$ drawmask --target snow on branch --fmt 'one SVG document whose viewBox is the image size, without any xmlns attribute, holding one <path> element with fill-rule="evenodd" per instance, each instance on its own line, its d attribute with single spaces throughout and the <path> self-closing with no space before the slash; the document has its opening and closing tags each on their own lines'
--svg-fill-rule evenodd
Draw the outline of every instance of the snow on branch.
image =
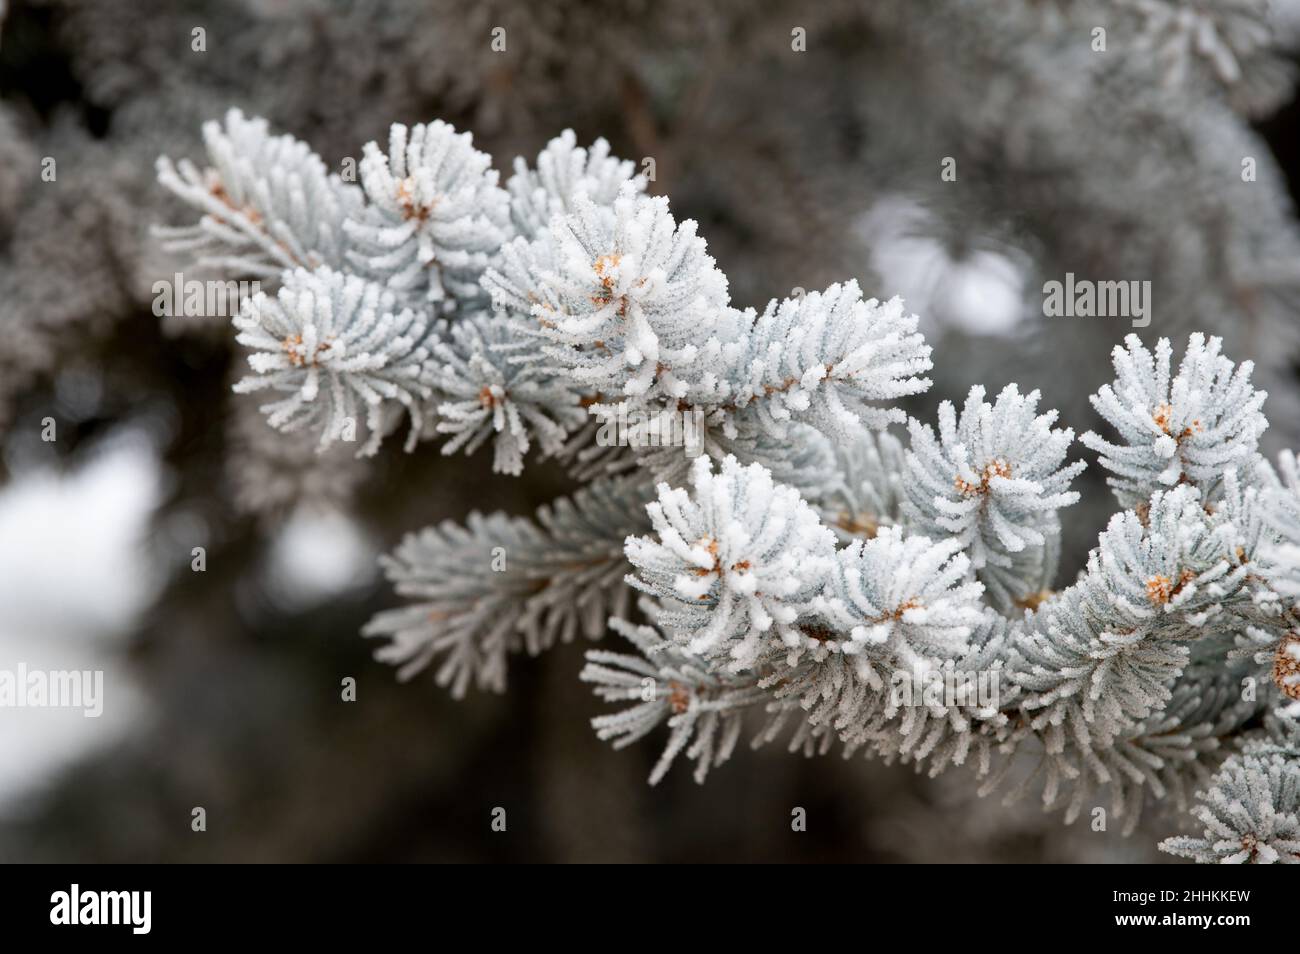
<svg viewBox="0 0 1300 954">
<path fill-rule="evenodd" d="M 399 666 L 400 678 L 410 678 L 438 659 L 435 679 L 461 697 L 471 686 L 495 692 L 505 691 L 508 656 L 523 650 L 533 656 L 558 642 L 570 642 L 579 632 L 591 639 L 602 635 L 611 615 L 625 615 L 630 592 L 622 583 L 627 567 L 622 551 L 622 538 L 645 527 L 646 487 L 633 481 L 599 481 L 538 511 L 536 520 L 498 514 L 470 514 L 465 526 L 449 521 L 409 535 L 382 563 L 397 592 L 415 602 L 376 615 L 365 627 L 364 635 L 388 639 L 376 657 Z"/>
<path fill-rule="evenodd" d="M 275 278 L 285 269 L 344 265 L 344 221 L 359 210 L 363 201 L 360 189 L 327 172 L 324 162 L 307 145 L 287 135 L 272 135 L 265 119 L 245 117 L 238 109 L 231 109 L 222 125 L 214 121 L 204 124 L 203 135 L 211 165 L 201 170 L 187 159 L 174 164 L 167 156 L 157 159 L 158 182 L 204 215 L 194 226 L 154 228 L 166 247 L 177 252 L 198 253 L 198 264 L 236 274 Z"/>
<path fill-rule="evenodd" d="M 1202 838 L 1170 838 L 1164 849 L 1203 861 L 1298 861 L 1296 705 L 1300 705 L 1300 475 L 1290 454 L 1275 469 L 1258 455 L 1265 394 L 1251 386 L 1252 365 L 1224 357 L 1219 339 L 1193 333 L 1176 370 L 1168 338 L 1148 350 L 1135 335 L 1113 351 L 1116 378 L 1091 398 L 1113 435 L 1083 434 L 1121 504 L 1074 583 L 1054 591 L 1062 516 L 1083 461 L 1067 462 L 1074 432 L 1012 383 L 990 403 L 982 386 L 939 408 L 937 426 L 907 418 L 896 402 L 930 387 L 931 352 L 901 300 L 866 298 L 854 279 L 753 309 L 737 306 L 694 221 L 680 220 L 601 139 L 586 149 L 566 130 L 500 187 L 490 158 L 445 122 L 391 127 L 388 148 L 365 146 L 359 187 L 339 181 L 305 145 L 235 111 L 203 129 L 211 167 L 158 160 L 159 181 L 203 214 L 197 225 L 161 230 L 166 242 L 219 268 L 276 279 L 277 293 L 249 296 L 233 324 L 251 369 L 234 390 L 275 396 L 260 407 L 271 427 L 327 446 L 356 440 L 364 457 L 409 416 L 408 448 L 439 437 L 446 455 L 492 445 L 494 471 L 519 475 L 530 453 L 559 458 L 580 486 L 532 518 L 478 513 L 407 536 L 382 565 L 406 605 L 379 613 L 364 629 L 404 679 L 429 666 L 454 695 L 505 688 L 508 656 L 614 628 L 636 652 L 591 651 L 581 677 L 618 710 L 595 719 L 596 733 L 621 748 L 666 725 L 668 742 L 650 777 L 655 783 L 680 754 L 695 761 L 698 780 L 732 755 L 748 722 L 756 745 L 784 736 L 791 751 L 862 753 L 930 770 L 971 763 L 987 790 L 1026 762 L 1045 802 L 1077 817 L 1091 791 L 1108 786 L 1130 830 L 1146 801 L 1201 791 Z M 650 420 L 682 424 L 668 441 L 646 441 Z M 1231 65 L 1222 44 L 1205 49 L 1227 83 Z M 907 420 L 907 442 L 886 428 Z"/>
<path fill-rule="evenodd" d="M 307 429 L 318 433 L 321 449 L 339 440 L 357 441 L 363 417 L 367 437 L 358 450 L 358 456 L 374 455 L 394 415 L 405 409 L 412 419 L 408 450 L 420 434 L 422 402 L 430 396 L 429 349 L 435 337 L 432 315 L 401 306 L 393 292 L 362 278 L 323 267 L 311 272 L 301 269 L 287 273 L 275 298 L 260 292 L 246 301 L 234 321 L 238 342 L 250 350 L 248 361 L 252 373 L 235 384 L 236 393 L 272 390 L 287 395 L 262 407 L 271 426 L 288 431 Z"/>
<path fill-rule="evenodd" d="M 1074 431 L 1053 428 L 1056 412 L 1037 414 L 1038 391 L 1022 396 L 1015 385 L 1007 385 L 992 405 L 984 401 L 984 388 L 973 387 L 959 416 L 949 401 L 939 408 L 939 433 L 917 421 L 910 422 L 911 444 L 904 483 L 907 493 L 906 511 L 912 526 L 933 537 L 953 536 L 968 551 L 972 565 L 1003 607 L 1026 595 L 1016 558 L 1027 550 L 1042 550 L 1059 531 L 1058 510 L 1077 501 L 1078 493 L 1067 489 L 1073 478 L 1085 468 L 1085 462 L 1064 463 Z"/>
<path fill-rule="evenodd" d="M 577 147 L 573 130 L 565 130 L 561 135 L 552 139 L 538 155 L 535 168 L 530 169 L 521 157 L 515 159 L 514 174 L 505 185 L 510 195 L 510 215 L 516 234 L 528 240 L 535 239 L 546 230 L 554 216 L 573 213 L 579 196 L 586 197 L 599 206 L 611 206 L 622 190 L 624 183 L 630 182 L 635 191 L 643 192 L 647 184 L 644 175 L 634 175 L 634 164 L 628 160 L 620 160 L 610 155 L 610 145 L 603 139 L 597 139 L 590 148 Z"/>
<path fill-rule="evenodd" d="M 1100 455 L 1100 463 L 1114 475 L 1108 480 L 1122 506 L 1142 504 L 1156 491 L 1186 482 L 1202 485 L 1215 479 L 1226 467 L 1248 463 L 1267 424 L 1261 410 L 1266 394 L 1251 387 L 1252 361 L 1236 365 L 1220 354 L 1221 339 L 1192 334 L 1177 373 L 1171 377 L 1172 348 L 1168 339 L 1159 339 L 1153 354 L 1133 335 L 1126 337 L 1126 347 L 1115 347 L 1113 357 L 1117 378 L 1091 398 L 1094 408 L 1117 430 L 1121 443 L 1113 443 L 1092 432 L 1082 435 L 1082 442 Z"/>
</svg>

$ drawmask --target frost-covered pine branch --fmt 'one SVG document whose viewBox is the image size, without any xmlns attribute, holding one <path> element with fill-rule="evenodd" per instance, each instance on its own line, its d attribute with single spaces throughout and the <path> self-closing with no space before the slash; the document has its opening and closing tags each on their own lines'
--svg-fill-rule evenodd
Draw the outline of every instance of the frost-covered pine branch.
<svg viewBox="0 0 1300 954">
<path fill-rule="evenodd" d="M 506 187 L 510 194 L 510 216 L 516 235 L 531 241 L 545 232 L 554 217 L 575 213 L 577 199 L 584 196 L 599 206 L 612 206 L 625 184 L 629 182 L 635 191 L 644 193 L 647 183 L 644 175 L 634 174 L 634 163 L 611 156 L 609 144 L 600 138 L 589 148 L 578 147 L 573 130 L 565 130 L 561 135 L 552 139 L 538 155 L 535 168 L 530 168 L 522 158 L 515 158 L 514 174 L 507 182 Z"/>
<path fill-rule="evenodd" d="M 766 700 L 768 694 L 751 679 L 720 676 L 701 666 L 695 658 L 648 626 L 633 626 L 617 617 L 609 622 L 612 629 L 633 643 L 640 655 L 591 650 L 580 679 L 596 684 L 595 694 L 607 703 L 632 702 L 627 709 L 597 718 L 592 722 L 600 739 L 612 739 L 615 750 L 631 745 L 665 723 L 670 729 L 669 739 L 649 778 L 652 785 L 661 780 L 680 753 L 697 762 L 696 781 L 703 781 L 710 768 L 722 764 L 731 756 L 744 727 L 744 710 Z"/>
<path fill-rule="evenodd" d="M 905 497 L 906 448 L 898 438 L 887 431 L 876 432 L 862 431 L 854 440 L 835 444 L 830 469 L 837 475 L 834 485 L 818 496 L 817 505 L 824 521 L 831 525 L 841 542 L 849 542 L 858 537 L 871 538 L 883 527 L 902 523 Z"/>
<path fill-rule="evenodd" d="M 323 161 L 307 145 L 287 135 L 271 135 L 266 119 L 248 119 L 238 109 L 231 109 L 222 125 L 212 120 L 203 126 L 203 136 L 211 165 L 202 171 L 188 159 L 175 163 L 163 156 L 156 162 L 159 183 L 204 215 L 195 225 L 154 229 L 171 251 L 197 254 L 198 263 L 238 276 L 249 275 L 273 279 L 286 269 L 344 265 L 344 222 L 362 206 L 361 190 L 327 171 Z"/>
<path fill-rule="evenodd" d="M 595 719 L 597 734 L 622 748 L 666 725 L 668 741 L 650 779 L 658 782 L 680 754 L 695 761 L 698 780 L 732 756 L 748 726 L 754 746 L 784 739 L 791 751 L 861 753 L 930 772 L 970 765 L 982 789 L 1034 790 L 1071 820 L 1104 788 L 1130 831 L 1147 803 L 1202 793 L 1205 840 L 1173 839 L 1166 848 L 1204 860 L 1295 860 L 1295 739 L 1282 730 L 1300 694 L 1300 502 L 1294 457 L 1270 466 L 1258 453 L 1265 395 L 1251 384 L 1252 363 L 1233 364 L 1217 338 L 1192 333 L 1176 371 L 1169 339 L 1149 350 L 1134 336 L 1113 354 L 1117 378 L 1091 398 L 1115 434 L 1081 438 L 1099 457 L 1120 505 L 1073 583 L 1056 581 L 1063 513 L 1080 495 L 1069 486 L 1087 464 L 1068 460 L 1074 432 L 1013 383 L 940 406 L 936 425 L 909 417 L 896 402 L 928 389 L 931 351 L 901 300 L 868 298 L 854 279 L 755 308 L 739 306 L 702 236 L 601 140 L 585 149 L 566 131 L 500 186 L 490 158 L 444 122 L 391 128 L 388 150 L 365 146 L 360 188 L 340 183 L 304 145 L 234 113 L 205 131 L 213 169 L 159 162 L 160 181 L 205 213 L 198 225 L 165 234 L 177 250 L 203 253 L 211 265 L 273 277 L 279 290 L 249 297 L 234 324 L 252 371 L 235 390 L 278 393 L 263 409 L 269 426 L 327 447 L 362 431 L 361 454 L 373 454 L 404 415 L 411 419 L 407 448 L 439 440 L 446 455 L 491 446 L 494 471 L 517 476 L 536 458 L 557 457 L 578 487 L 532 519 L 498 512 L 412 532 L 383 563 L 405 605 L 379 613 L 364 630 L 405 678 L 429 666 L 453 694 L 505 688 L 509 656 L 613 629 L 633 651 L 592 650 L 581 677 L 618 710 Z M 661 421 L 689 425 L 659 441 Z"/>
<path fill-rule="evenodd" d="M 707 458 L 700 458 L 693 471 L 694 494 L 661 483 L 657 498 L 647 508 L 655 536 L 628 539 L 627 556 L 638 570 L 635 586 L 670 603 L 661 618 L 692 654 L 723 660 L 728 669 L 751 669 L 770 634 L 777 644 L 797 650 L 811 639 L 795 625 L 833 565 L 834 537 L 794 489 L 774 484 L 768 472 L 756 463 L 745 467 L 728 457 L 715 475 Z"/>
<path fill-rule="evenodd" d="M 720 319 L 727 304 L 727 281 L 708 254 L 692 220 L 677 224 L 669 213 L 667 199 L 643 197 L 629 181 L 611 205 L 601 205 L 585 194 L 576 195 L 572 215 L 556 215 L 547 230 L 533 240 L 517 239 L 503 253 L 503 271 L 490 273 L 486 280 L 497 306 L 531 318 L 545 342 L 543 350 L 586 389 L 609 395 L 684 397 L 694 377 L 702 371 L 700 344 Z"/>
<path fill-rule="evenodd" d="M 1239 864 L 1244 863 L 1300 863 L 1300 774 L 1296 770 L 1296 760 L 1300 758 L 1300 734 L 1294 722 L 1275 725 L 1246 744 L 1241 752 L 1230 757 L 1198 798 L 1201 803 L 1191 813 L 1204 827 L 1201 837 L 1172 837 L 1161 843 L 1162 850 L 1205 863 Z"/>
<path fill-rule="evenodd" d="M 875 402 L 889 402 L 927 390 L 931 381 L 919 376 L 931 367 L 930 350 L 916 330 L 918 320 L 905 312 L 901 298 L 882 303 L 874 299 L 863 300 L 856 280 L 791 299 L 770 303 L 759 316 L 746 316 L 738 349 L 724 349 L 730 380 L 721 382 L 718 397 L 731 401 L 740 415 L 751 409 L 748 419 L 763 429 L 783 436 L 785 421 L 802 421 L 834 438 L 847 439 L 862 427 L 880 428 L 905 418 L 897 408 L 881 408 Z"/>
<path fill-rule="evenodd" d="M 439 121 L 408 127 L 397 123 L 391 127 L 387 154 L 374 142 L 366 144 L 359 166 L 361 184 L 369 203 L 342 224 L 350 245 L 347 252 L 350 262 L 363 274 L 395 290 L 435 302 L 478 295 L 478 278 L 507 235 L 508 203 L 489 156 L 473 148 L 471 133 L 458 133 L 446 123 Z"/>
<path fill-rule="evenodd" d="M 1157 490 L 1186 482 L 1203 485 L 1217 478 L 1228 465 L 1247 463 L 1267 423 L 1260 410 L 1267 395 L 1250 387 L 1251 361 L 1236 365 L 1220 354 L 1221 341 L 1217 338 L 1207 339 L 1194 333 L 1176 374 L 1171 375 L 1171 345 L 1162 338 L 1153 354 L 1130 334 L 1123 348 L 1117 346 L 1112 354 L 1118 380 L 1102 388 L 1092 399 L 1094 407 L 1118 432 L 1122 443 L 1113 443 L 1092 432 L 1083 435 L 1082 442 L 1100 455 L 1100 463 L 1114 475 L 1108 479 L 1122 505 L 1130 506 L 1143 503 Z"/>
<path fill-rule="evenodd" d="M 626 480 L 599 480 L 571 496 L 539 509 L 535 520 L 499 513 L 470 515 L 464 527 L 449 521 L 407 536 L 393 554 L 382 559 L 385 572 L 399 594 L 415 601 L 409 605 L 380 613 L 365 626 L 365 635 L 388 640 L 377 656 L 398 666 L 401 678 L 409 678 L 437 660 L 436 680 L 459 698 L 472 686 L 498 692 L 505 691 L 508 655 L 524 651 L 533 656 L 558 642 L 568 642 L 580 633 L 589 638 L 602 636 L 610 616 L 625 615 L 630 592 L 622 582 L 628 567 L 622 553 L 622 539 L 645 526 L 645 486 Z"/>
<path fill-rule="evenodd" d="M 573 214 L 555 216 L 549 230 L 530 241 L 520 238 L 503 249 L 501 269 L 489 271 L 485 280 L 498 307 L 521 317 L 521 327 L 542 340 L 539 359 L 550 358 L 599 400 L 592 413 L 617 416 L 631 409 L 650 416 L 664 410 L 699 410 L 705 430 L 704 442 L 718 458 L 728 453 L 773 465 L 791 424 L 811 425 L 832 438 L 846 440 L 860 426 L 880 427 L 902 417 L 900 411 L 879 405 L 928 388 L 929 350 L 899 301 L 864 300 L 856 281 L 769 305 L 762 313 L 730 307 L 726 282 L 690 221 L 675 223 L 665 199 L 640 196 L 634 183 L 626 183 L 610 207 L 579 194 Z M 656 468 L 660 476 L 683 476 L 670 468 Z"/>
<path fill-rule="evenodd" d="M 339 440 L 355 441 L 363 417 L 367 435 L 358 456 L 375 454 L 395 412 L 405 409 L 413 419 L 407 448 L 413 446 L 420 433 L 422 403 L 431 396 L 429 361 L 433 330 L 432 315 L 403 306 L 391 290 L 363 278 L 323 267 L 311 272 L 299 269 L 285 275 L 282 286 L 274 298 L 261 292 L 246 301 L 234 321 L 238 342 L 252 351 L 247 361 L 253 373 L 236 383 L 235 390 L 242 393 L 269 390 L 288 394 L 283 399 L 263 406 L 271 426 L 288 432 L 304 428 L 319 433 L 322 449 Z"/>
<path fill-rule="evenodd" d="M 1076 502 L 1078 494 L 1067 489 L 1072 479 L 1086 467 L 1082 460 L 1065 466 L 1065 457 L 1074 432 L 1052 428 L 1056 413 L 1037 414 L 1038 391 L 1022 397 L 1015 385 L 1007 386 L 992 405 L 984 401 L 984 388 L 973 387 L 959 417 L 949 402 L 940 405 L 938 439 L 929 427 L 913 420 L 905 486 L 908 494 L 907 510 L 911 524 L 931 536 L 954 536 L 969 553 L 971 562 L 999 606 L 1005 609 L 1028 596 L 1025 577 L 1015 558 L 1022 554 L 1040 559 L 1051 551 L 1048 538 L 1059 535 L 1058 509 Z"/>
<path fill-rule="evenodd" d="M 523 470 L 524 458 L 535 441 L 542 453 L 553 456 L 563 450 L 565 439 L 586 420 L 579 388 L 568 377 L 545 365 L 521 360 L 529 349 L 528 342 L 520 340 L 509 318 L 488 312 L 477 312 L 451 325 L 444 340 L 433 346 L 431 377 L 439 395 L 437 433 L 450 435 L 441 448 L 446 455 L 462 449 L 471 454 L 490 438 L 494 441 L 494 471 L 517 476 Z"/>
</svg>

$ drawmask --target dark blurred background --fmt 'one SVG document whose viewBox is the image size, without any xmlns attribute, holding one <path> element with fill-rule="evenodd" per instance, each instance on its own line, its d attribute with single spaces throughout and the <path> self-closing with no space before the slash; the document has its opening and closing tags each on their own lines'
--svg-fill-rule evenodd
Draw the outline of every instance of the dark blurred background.
<svg viewBox="0 0 1300 954">
<path fill-rule="evenodd" d="M 926 780 L 907 767 L 745 750 L 698 787 L 680 766 L 653 790 L 644 781 L 659 750 L 652 740 L 613 753 L 587 724 L 602 709 L 577 677 L 585 644 L 513 661 L 508 692 L 453 701 L 425 674 L 401 685 L 358 633 L 372 613 L 398 603 L 374 564 L 405 532 L 476 509 L 525 513 L 573 487 L 559 468 L 531 465 L 521 479 L 492 476 L 488 456 L 443 458 L 429 443 L 407 456 L 394 445 L 363 465 L 276 435 L 228 386 L 242 363 L 227 324 L 153 317 L 150 284 L 176 270 L 147 229 L 189 219 L 153 180 L 157 155 L 203 159 L 199 124 L 237 106 L 308 142 L 334 167 L 397 122 L 443 119 L 472 132 L 503 174 L 564 128 L 609 139 L 617 156 L 656 159 L 653 191 L 669 195 L 677 218 L 694 217 L 742 305 L 856 276 L 873 296 L 904 295 L 935 348 L 935 389 L 909 408 L 924 419 L 974 385 L 1036 387 L 1077 433 L 1100 425 L 1085 399 L 1111 376 L 1107 352 L 1132 330 L 1124 320 L 1044 318 L 1042 282 L 1065 276 L 1153 281 L 1154 320 L 1141 337 L 1218 333 L 1234 359 L 1252 359 L 1269 394 L 1267 450 L 1299 444 L 1300 243 L 1291 199 L 1300 177 L 1293 53 L 1300 26 L 1295 3 L 853 2 L 556 2 L 252 0 L 0 0 L 0 664 L 105 670 L 105 715 L 0 709 L 0 861 L 1152 861 L 1175 819 L 1152 815 L 1131 839 L 1043 813 L 1032 795 L 1013 804 L 977 798 L 964 772 Z M 1062 580 L 1070 580 L 1113 506 L 1100 478 L 1086 472 L 1081 503 L 1067 512 Z M 790 831 L 794 806 L 808 810 L 807 832 Z M 506 808 L 508 831 L 490 830 L 493 808 Z M 191 831 L 193 807 L 205 807 L 207 832 Z M 341 701 L 343 678 L 357 679 L 357 701 Z M 206 548 L 205 572 L 190 570 L 195 545 Z M 944 157 L 956 159 L 956 182 L 940 179 Z M 490 49 L 495 26 L 506 28 L 507 50 Z M 57 441 L 40 439 L 45 417 L 57 421 Z"/>
</svg>

